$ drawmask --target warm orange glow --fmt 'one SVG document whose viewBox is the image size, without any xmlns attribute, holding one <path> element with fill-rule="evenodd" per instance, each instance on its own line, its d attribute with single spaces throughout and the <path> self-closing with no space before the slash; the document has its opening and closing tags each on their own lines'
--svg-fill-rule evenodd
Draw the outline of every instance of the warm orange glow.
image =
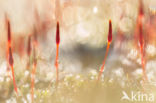
<svg viewBox="0 0 156 103">
<path fill-rule="evenodd" d="M 17 95 L 18 93 L 18 92 L 15 79 L 14 73 L 14 69 L 12 65 L 11 67 L 12 75 L 13 79 L 14 89 L 16 93 Z"/>
<path fill-rule="evenodd" d="M 56 81 L 58 84 L 59 75 L 58 66 L 60 65 L 58 65 L 59 51 L 60 37 L 60 28 L 59 30 L 60 26 L 59 28 L 59 22 L 57 20 L 56 31 L 56 57 L 55 61 L 56 75 Z"/>
<path fill-rule="evenodd" d="M 145 64 L 146 66 L 145 61 L 144 55 L 145 51 L 144 53 L 145 46 L 144 43 L 145 45 L 144 41 L 143 28 L 143 23 L 144 13 L 142 0 L 139 1 L 140 5 L 139 6 L 139 10 L 137 22 L 137 30 L 139 37 L 139 44 L 141 56 L 141 61 L 143 73 L 143 80 L 148 81 L 148 79 L 146 73 Z"/>
<path fill-rule="evenodd" d="M 107 47 L 104 59 L 103 63 L 98 76 L 98 80 L 100 80 L 102 73 L 104 69 L 105 64 L 107 57 L 110 45 L 110 42 L 108 42 L 107 45 Z"/>
<path fill-rule="evenodd" d="M 58 62 L 59 50 L 59 44 L 57 44 L 56 47 L 56 57 L 55 62 L 56 74 L 56 82 L 58 82 L 59 76 L 58 65 L 59 67 Z"/>
<path fill-rule="evenodd" d="M 14 89 L 16 93 L 17 95 L 18 93 L 16 83 L 14 74 L 14 70 L 13 65 L 14 65 L 14 61 L 12 53 L 11 40 L 11 32 L 10 21 L 6 18 L 7 27 L 8 39 L 7 52 L 8 61 L 9 65 L 11 68 L 13 81 Z"/>
<path fill-rule="evenodd" d="M 100 80 L 102 73 L 104 69 L 105 64 L 109 50 L 110 45 L 112 41 L 112 24 L 110 19 L 109 22 L 109 26 L 108 39 L 107 47 L 104 59 L 103 63 L 98 76 L 98 80 Z"/>
<path fill-rule="evenodd" d="M 34 44 L 33 47 L 34 45 L 33 52 L 33 59 L 34 57 L 33 62 L 33 67 L 32 71 L 31 84 L 31 93 L 32 103 L 33 103 L 34 99 L 34 86 L 35 76 L 37 63 L 36 55 L 36 51 L 37 45 L 36 46 L 37 40 L 37 39 L 34 40 Z"/>
<path fill-rule="evenodd" d="M 34 83 L 35 79 L 36 67 L 36 63 L 33 64 L 32 74 L 31 77 L 32 75 L 31 80 L 31 93 L 32 103 L 33 103 L 34 99 Z"/>
</svg>

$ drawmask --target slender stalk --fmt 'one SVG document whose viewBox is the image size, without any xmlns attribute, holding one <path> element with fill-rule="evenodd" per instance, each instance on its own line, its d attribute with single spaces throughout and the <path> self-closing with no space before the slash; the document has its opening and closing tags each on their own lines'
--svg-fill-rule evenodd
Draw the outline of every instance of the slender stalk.
<svg viewBox="0 0 156 103">
<path fill-rule="evenodd" d="M 37 39 L 34 39 L 33 47 L 34 45 L 33 52 L 33 59 L 34 57 L 33 62 L 33 67 L 32 71 L 31 84 L 31 95 L 32 103 L 34 102 L 34 87 L 35 83 L 34 85 L 35 78 L 36 68 L 37 64 L 36 53 L 37 43 Z"/>
<path fill-rule="evenodd" d="M 8 39 L 8 43 L 7 47 L 8 51 L 7 49 L 8 57 L 8 62 L 12 72 L 12 76 L 13 80 L 14 89 L 17 95 L 18 95 L 18 91 L 17 88 L 14 74 L 14 70 L 13 65 L 14 65 L 14 61 L 12 53 L 11 40 L 11 32 L 10 21 L 7 19 L 6 18 L 7 25 Z"/>
<path fill-rule="evenodd" d="M 18 93 L 18 92 L 15 79 L 14 73 L 14 69 L 12 64 L 11 68 L 12 74 L 13 79 L 14 89 L 16 93 L 17 95 Z"/>
<path fill-rule="evenodd" d="M 146 64 L 145 65 L 144 51 L 145 47 L 144 42 L 143 27 L 143 21 L 144 13 L 142 0 L 139 0 L 140 5 L 139 6 L 139 11 L 137 24 L 138 26 L 139 41 L 140 52 L 141 54 L 141 62 L 143 73 L 143 79 L 144 81 L 148 81 L 148 76 L 147 78 L 145 66 Z"/>
<path fill-rule="evenodd" d="M 100 72 L 98 76 L 98 81 L 99 81 L 103 72 L 105 64 L 109 50 L 110 44 L 110 42 L 108 42 L 107 45 L 107 47 L 105 55 L 102 66 L 100 70 Z"/>
<path fill-rule="evenodd" d="M 31 84 L 31 93 L 32 103 L 34 102 L 34 83 L 35 79 L 36 67 L 36 62 L 35 64 L 34 62 L 32 71 Z"/>
<path fill-rule="evenodd" d="M 56 75 L 56 81 L 58 84 L 59 76 L 59 72 L 58 68 L 59 66 L 58 62 L 59 56 L 59 49 L 60 39 L 60 35 L 59 26 L 59 22 L 57 22 L 56 31 L 56 57 L 55 61 Z"/>
<path fill-rule="evenodd" d="M 109 50 L 110 45 L 112 41 L 112 24 L 110 19 L 109 21 L 109 28 L 108 37 L 107 41 L 108 39 L 107 47 L 105 55 L 102 66 L 99 73 L 98 78 L 98 82 L 100 80 L 102 73 L 104 69 L 105 64 Z"/>
<path fill-rule="evenodd" d="M 58 82 L 59 76 L 58 65 L 59 67 L 58 62 L 58 55 L 59 49 L 59 45 L 56 45 L 56 58 L 55 62 L 56 74 L 56 82 Z"/>
</svg>

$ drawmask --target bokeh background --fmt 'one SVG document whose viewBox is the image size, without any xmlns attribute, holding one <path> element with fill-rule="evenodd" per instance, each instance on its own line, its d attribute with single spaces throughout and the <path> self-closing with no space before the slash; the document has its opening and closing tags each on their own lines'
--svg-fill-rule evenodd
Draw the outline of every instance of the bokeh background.
<svg viewBox="0 0 156 103">
<path fill-rule="evenodd" d="M 89 72 L 93 75 L 96 75 L 101 65 L 105 54 L 107 41 L 109 19 L 113 20 L 112 21 L 113 31 L 113 39 L 105 66 L 105 70 L 103 74 L 103 78 L 109 78 L 108 80 L 114 81 L 118 81 L 122 88 L 126 83 L 127 77 L 131 78 L 131 81 L 135 83 L 138 81 L 141 82 L 142 74 L 140 52 L 138 46 L 138 42 L 136 42 L 134 37 L 136 26 L 136 20 L 138 15 L 138 11 L 139 3 L 137 0 L 62 0 L 58 3 L 54 0 L 0 0 L 0 83 L 3 85 L 0 85 L 0 93 L 7 93 L 4 95 L 0 96 L 1 100 L 6 101 L 4 100 L 9 99 L 13 96 L 10 93 L 14 91 L 8 91 L 7 85 L 5 89 L 4 88 L 7 82 L 8 75 L 9 71 L 7 62 L 6 58 L 7 42 L 7 31 L 5 18 L 6 14 L 10 21 L 11 25 L 13 44 L 13 54 L 15 65 L 15 75 L 17 79 L 17 84 L 21 86 L 26 84 L 29 89 L 29 83 L 22 81 L 26 76 L 30 76 L 30 72 L 27 68 L 27 64 L 28 58 L 27 53 L 27 46 L 28 36 L 36 33 L 38 38 L 37 59 L 38 61 L 37 66 L 36 83 L 38 83 L 40 88 L 45 88 L 52 79 L 54 82 L 56 77 L 55 72 L 55 66 L 54 66 L 56 51 L 55 37 L 56 33 L 56 23 L 58 19 L 60 22 L 60 41 L 59 62 L 60 80 L 63 80 L 66 76 L 82 74 L 83 75 L 88 75 Z M 156 0 L 143 0 L 145 16 L 144 21 L 144 30 L 146 49 L 145 48 L 146 54 L 145 56 L 146 60 L 146 64 L 147 74 L 149 81 L 155 84 L 156 78 L 156 28 Z"/>
</svg>

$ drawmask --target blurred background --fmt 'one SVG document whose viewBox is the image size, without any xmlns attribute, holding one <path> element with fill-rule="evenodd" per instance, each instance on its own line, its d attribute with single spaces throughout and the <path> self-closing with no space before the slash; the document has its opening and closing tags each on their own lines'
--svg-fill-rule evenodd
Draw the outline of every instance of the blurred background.
<svg viewBox="0 0 156 103">
<path fill-rule="evenodd" d="M 6 63 L 7 31 L 5 23 L 5 15 L 7 15 L 10 21 L 11 25 L 13 52 L 15 65 L 19 66 L 18 71 L 22 71 L 26 68 L 27 54 L 26 55 L 27 47 L 27 43 L 29 35 L 37 34 L 38 42 L 38 48 L 37 53 L 39 60 L 38 66 L 38 70 L 46 72 L 51 71 L 55 71 L 54 63 L 56 52 L 55 36 L 56 34 L 56 21 L 59 20 L 60 22 L 60 53 L 59 57 L 60 65 L 60 70 L 77 73 L 86 70 L 94 69 L 98 70 L 102 63 L 106 49 L 108 30 L 108 20 L 111 19 L 113 27 L 113 41 L 111 45 L 106 66 L 106 70 L 110 70 L 107 68 L 113 68 L 112 66 L 116 64 L 120 67 L 127 71 L 136 70 L 137 67 L 139 67 L 139 56 L 138 45 L 134 37 L 136 26 L 136 21 L 138 14 L 138 10 L 139 2 L 135 0 L 109 0 L 111 1 L 103 0 L 60 0 L 58 3 L 54 0 L 12 0 L 1 0 L 0 3 L 0 53 L 1 64 Z M 155 17 L 156 13 L 156 0 L 143 0 L 145 16 L 144 21 L 144 33 L 146 40 L 146 58 L 150 58 L 155 59 L 155 49 L 156 31 L 155 29 L 156 25 L 156 21 Z M 7 69 L 1 68 L 2 71 Z M 22 62 L 22 68 L 20 67 Z M 122 64 L 126 67 L 121 66 Z"/>
<path fill-rule="evenodd" d="M 107 44 L 107 40 L 109 19 L 113 20 L 112 21 L 113 33 L 113 41 L 111 44 L 109 53 L 106 62 L 104 76 L 112 78 L 119 81 L 124 80 L 123 75 L 127 75 L 135 80 L 142 77 L 141 60 L 140 53 L 138 45 L 138 41 L 135 41 L 136 20 L 138 16 L 139 0 L 71 0 L 62 0 L 58 1 L 52 0 L 0 0 L 0 81 L 3 83 L 7 74 L 8 66 L 6 58 L 7 44 L 7 31 L 5 18 L 6 14 L 10 21 L 11 27 L 12 38 L 13 54 L 15 65 L 15 74 L 18 78 L 22 72 L 25 75 L 29 74 L 29 71 L 27 71 L 27 63 L 28 59 L 27 52 L 28 36 L 36 33 L 38 42 L 37 55 L 37 75 L 36 82 L 41 81 L 46 81 L 55 80 L 55 66 L 54 66 L 56 51 L 56 45 L 55 41 L 56 31 L 56 24 L 57 20 L 60 21 L 60 40 L 59 63 L 59 68 L 61 80 L 65 75 L 72 73 L 75 74 L 88 72 L 97 73 L 101 66 L 104 58 Z M 144 8 L 144 16 L 143 28 L 145 40 L 145 52 L 147 75 L 151 82 L 156 82 L 156 68 L 155 70 L 156 62 L 156 0 L 143 0 Z M 22 80 L 19 78 L 18 80 L 19 84 Z"/>
<path fill-rule="evenodd" d="M 54 0 L 12 0 L 1 0 L 0 4 L 0 55 L 1 63 L 6 62 L 6 57 L 7 31 L 5 23 L 5 15 L 7 15 L 9 19 L 11 24 L 11 28 L 13 43 L 13 52 L 15 65 L 19 66 L 20 69 L 16 71 L 22 71 L 26 68 L 27 55 L 26 55 L 28 36 L 30 35 L 37 34 L 38 42 L 38 54 L 39 62 L 38 64 L 41 71 L 55 71 L 54 67 L 54 63 L 56 52 L 55 36 L 56 34 L 56 21 L 59 20 L 60 22 L 60 53 L 59 57 L 60 65 L 60 70 L 71 72 L 80 72 L 83 70 L 94 69 L 98 70 L 102 63 L 106 49 L 108 30 L 108 20 L 111 19 L 113 27 L 113 41 L 110 48 L 111 48 L 108 57 L 108 63 L 106 63 L 106 69 L 108 65 L 111 69 L 113 65 L 119 62 L 119 67 L 122 63 L 120 62 L 125 62 L 129 64 L 130 68 L 125 70 L 134 70 L 141 64 L 137 64 L 138 55 L 138 51 L 137 42 L 134 42 L 135 40 L 134 36 L 136 27 L 136 21 L 138 14 L 138 10 L 139 2 L 135 0 L 109 0 L 111 1 L 103 0 L 60 0 L 58 3 Z M 155 57 L 155 50 L 156 30 L 154 29 L 156 26 L 156 21 L 155 17 L 156 9 L 156 0 L 143 0 L 144 6 L 145 17 L 144 24 L 144 29 L 146 41 L 147 53 L 147 57 Z M 131 58 L 134 58 L 134 63 L 130 64 L 129 62 L 132 62 Z M 21 69 L 21 63 L 22 61 L 23 65 Z M 128 58 L 127 55 L 131 55 Z M 134 67 L 136 63 L 137 67 Z M 118 59 L 121 58 L 121 61 Z"/>
</svg>

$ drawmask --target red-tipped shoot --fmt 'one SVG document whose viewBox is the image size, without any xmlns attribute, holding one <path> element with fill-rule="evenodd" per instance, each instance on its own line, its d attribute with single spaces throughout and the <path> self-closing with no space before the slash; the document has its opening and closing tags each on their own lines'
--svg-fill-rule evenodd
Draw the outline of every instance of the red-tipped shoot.
<svg viewBox="0 0 156 103">
<path fill-rule="evenodd" d="M 146 74 L 145 64 L 144 51 L 145 47 L 144 46 L 144 42 L 143 27 L 143 19 L 144 15 L 143 4 L 142 0 L 139 0 L 140 5 L 139 6 L 138 21 L 137 20 L 138 29 L 137 27 L 138 31 L 139 39 L 139 44 L 141 56 L 141 61 L 143 73 L 143 79 L 144 81 L 148 81 L 148 78 Z"/>
<path fill-rule="evenodd" d="M 60 42 L 60 29 L 59 22 L 57 22 L 56 31 L 56 44 L 60 45 L 59 44 Z"/>
<path fill-rule="evenodd" d="M 8 62 L 12 72 L 12 76 L 13 80 L 14 89 L 17 95 L 18 95 L 18 93 L 15 79 L 14 72 L 14 67 L 13 69 L 14 62 L 12 53 L 11 42 L 11 31 L 10 22 L 7 18 L 6 20 L 7 26 L 8 40 L 7 51 L 8 55 L 7 53 L 8 57 L 7 55 L 8 59 Z"/>
<path fill-rule="evenodd" d="M 112 41 L 112 24 L 110 19 L 109 22 L 109 26 L 108 39 L 107 47 L 105 55 L 104 60 L 99 73 L 98 77 L 98 81 L 99 81 L 103 72 L 106 60 L 109 50 L 110 45 Z"/>
<path fill-rule="evenodd" d="M 58 63 L 59 51 L 60 37 L 59 24 L 59 22 L 57 22 L 56 31 L 56 57 L 55 61 L 56 75 L 56 82 L 58 83 L 59 76 L 58 65 L 59 67 Z"/>
<path fill-rule="evenodd" d="M 35 76 L 37 63 L 36 52 L 37 45 L 36 44 L 36 39 L 34 39 L 33 48 L 33 66 L 31 80 L 31 95 L 32 103 L 33 103 L 34 99 L 34 86 Z"/>
<path fill-rule="evenodd" d="M 112 24 L 110 19 L 109 21 L 109 28 L 108 39 L 108 43 L 111 43 L 112 41 Z"/>
</svg>

